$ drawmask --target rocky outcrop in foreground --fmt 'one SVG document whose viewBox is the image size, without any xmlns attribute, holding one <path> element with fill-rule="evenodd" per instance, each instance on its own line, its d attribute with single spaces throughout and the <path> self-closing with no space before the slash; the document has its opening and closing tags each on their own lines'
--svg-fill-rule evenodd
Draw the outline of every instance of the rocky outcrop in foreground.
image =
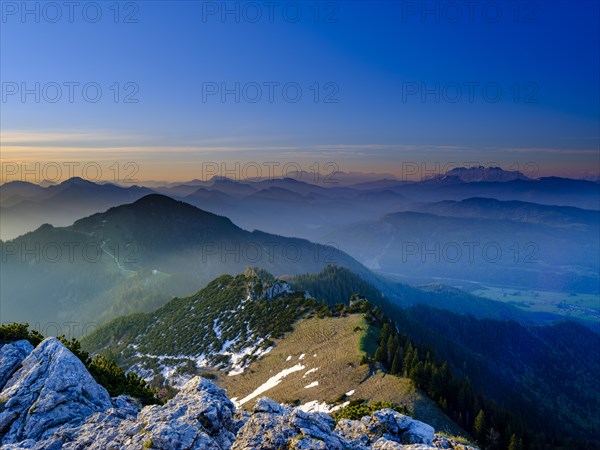
<svg viewBox="0 0 600 450">
<path fill-rule="evenodd" d="M 136 449 L 147 448 L 171 450 L 196 449 L 234 450 L 251 449 L 433 449 L 468 449 L 436 434 L 431 426 L 388 409 L 378 411 L 357 421 L 344 419 L 337 423 L 325 413 L 306 413 L 297 408 L 286 407 L 266 398 L 260 398 L 251 413 L 238 412 L 224 390 L 205 379 L 197 377 L 188 382 L 180 392 L 165 405 L 140 408 L 133 399 L 123 396 L 111 398 L 106 390 L 93 379 L 79 359 L 54 338 L 47 338 L 35 350 L 25 340 L 0 346 L 0 444 L 3 449 Z"/>
</svg>

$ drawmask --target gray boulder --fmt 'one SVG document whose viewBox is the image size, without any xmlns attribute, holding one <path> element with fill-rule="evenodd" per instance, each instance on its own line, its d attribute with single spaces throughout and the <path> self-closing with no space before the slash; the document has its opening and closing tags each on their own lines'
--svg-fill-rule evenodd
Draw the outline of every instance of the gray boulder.
<svg viewBox="0 0 600 450">
<path fill-rule="evenodd" d="M 45 439 L 58 427 L 68 425 L 72 426 L 80 424 L 93 413 L 106 410 L 112 407 L 112 401 L 107 391 L 94 380 L 80 360 L 55 338 L 47 338 L 22 361 L 21 366 L 6 383 L 0 394 L 2 401 L 0 405 L 0 444 L 8 444 L 30 439 L 36 441 Z"/>
<path fill-rule="evenodd" d="M 30 354 L 34 347 L 26 340 L 18 341 L 6 344 L 0 346 L 0 390 L 4 387 L 6 383 L 16 370 L 24 359 Z"/>
<path fill-rule="evenodd" d="M 252 414 L 237 434 L 232 450 L 255 449 L 276 450 L 282 448 L 307 449 L 343 449 L 348 448 L 348 443 L 333 432 L 335 423 L 331 417 L 322 413 L 307 413 L 297 408 L 291 408 L 280 405 L 272 400 L 265 398 L 260 398 L 257 402 Z"/>
<path fill-rule="evenodd" d="M 182 390 L 164 406 L 153 406 L 144 408 L 140 413 L 137 420 L 145 424 L 145 431 L 154 448 L 165 449 L 221 449 L 230 448 L 235 440 L 235 434 L 238 426 L 234 419 L 235 407 L 228 398 L 224 389 L 220 388 L 204 378 L 195 377 L 186 384 Z"/>
<path fill-rule="evenodd" d="M 475 447 L 459 443 L 445 436 L 440 435 L 436 435 L 433 440 L 433 444 L 435 448 L 439 449 L 456 450 L 479 450 Z"/>
<path fill-rule="evenodd" d="M 234 418 L 235 407 L 227 397 L 224 390 L 204 379 L 197 377 L 188 382 L 176 396 L 163 406 L 154 405 L 145 407 L 140 411 L 135 403 L 127 397 L 119 397 L 113 400 L 114 407 L 90 416 L 85 423 L 75 427 L 63 427 L 55 431 L 51 437 L 41 442 L 24 441 L 10 449 L 14 450 L 18 448 L 80 450 L 88 449 L 95 450 L 113 449 L 136 450 L 143 448 L 178 450 L 218 450 L 229 449 L 232 445 L 239 425 Z"/>
<path fill-rule="evenodd" d="M 404 448 L 403 445 L 419 444 L 432 449 L 434 433 L 433 427 L 404 415 L 390 409 L 383 409 L 364 417 L 359 421 L 343 419 L 337 424 L 335 431 L 355 448 L 368 448 L 387 449 Z"/>
<path fill-rule="evenodd" d="M 397 412 L 390 409 L 384 409 L 379 411 L 374 412 L 371 417 L 367 420 L 367 426 L 372 429 L 377 433 L 383 432 L 384 435 L 389 434 L 395 438 L 399 438 L 399 442 L 406 444 L 423 444 L 431 446 L 435 431 L 434 428 L 427 424 Z"/>
</svg>

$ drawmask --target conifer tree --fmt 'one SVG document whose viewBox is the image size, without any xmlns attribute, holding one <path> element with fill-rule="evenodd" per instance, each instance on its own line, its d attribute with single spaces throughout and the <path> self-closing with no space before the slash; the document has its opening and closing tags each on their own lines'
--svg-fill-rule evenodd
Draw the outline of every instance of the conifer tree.
<svg viewBox="0 0 600 450">
<path fill-rule="evenodd" d="M 484 442 L 486 431 L 486 422 L 484 410 L 480 409 L 475 419 L 474 426 L 474 434 L 477 441 L 481 446 Z"/>
<path fill-rule="evenodd" d="M 518 440 L 516 436 L 517 435 L 513 433 L 511 437 L 510 443 L 508 449 L 509 450 L 520 450 L 519 446 L 518 445 Z"/>
<path fill-rule="evenodd" d="M 374 355 L 374 357 L 375 361 L 379 362 L 383 362 L 383 353 L 382 348 L 383 347 L 379 346 L 376 351 Z"/>
<path fill-rule="evenodd" d="M 386 361 L 388 365 L 388 367 L 391 366 L 396 350 L 396 346 L 394 336 L 390 334 L 387 342 L 385 355 L 386 357 Z"/>
<path fill-rule="evenodd" d="M 397 350 L 393 359 L 393 361 L 391 367 L 391 373 L 395 375 L 399 374 L 401 369 L 401 359 L 400 352 Z"/>
</svg>

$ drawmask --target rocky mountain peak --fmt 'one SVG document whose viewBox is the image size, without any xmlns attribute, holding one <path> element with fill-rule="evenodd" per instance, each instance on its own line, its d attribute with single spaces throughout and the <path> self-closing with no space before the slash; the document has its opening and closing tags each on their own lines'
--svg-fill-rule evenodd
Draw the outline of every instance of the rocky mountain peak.
<svg viewBox="0 0 600 450">
<path fill-rule="evenodd" d="M 80 424 L 87 417 L 96 412 L 105 410 L 113 406 L 111 399 L 107 391 L 94 380 L 81 361 L 56 338 L 47 338 L 27 355 L 16 372 L 8 379 L 0 394 L 0 443 L 5 444 L 28 440 L 39 440 L 50 436 L 57 427 L 68 425 L 72 426 Z M 27 346 L 18 343 L 12 347 L 27 350 Z M 0 374 L 0 378 L 5 378 L 7 374 Z M 5 345 L 0 351 L 4 351 Z"/>
<path fill-rule="evenodd" d="M 4 387 L 6 383 L 27 355 L 33 350 L 33 346 L 26 340 L 20 340 L 0 346 L 0 390 Z"/>
<path fill-rule="evenodd" d="M 294 291 L 290 285 L 286 282 L 276 278 L 265 270 L 258 268 L 246 268 L 244 272 L 247 282 L 247 299 L 252 300 L 262 299 L 263 300 L 272 300 L 283 294 L 290 294 Z"/>
</svg>

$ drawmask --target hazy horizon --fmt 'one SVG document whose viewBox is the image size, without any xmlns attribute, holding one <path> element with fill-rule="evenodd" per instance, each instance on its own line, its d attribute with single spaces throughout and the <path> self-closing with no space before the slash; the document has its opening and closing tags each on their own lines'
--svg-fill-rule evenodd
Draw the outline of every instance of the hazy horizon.
<svg viewBox="0 0 600 450">
<path fill-rule="evenodd" d="M 5 163 L 44 164 L 101 164 L 105 173 L 111 165 L 137 164 L 139 180 L 180 180 L 197 178 L 201 163 L 295 162 L 308 172 L 312 165 L 332 163 L 344 171 L 387 172 L 403 178 L 402 163 L 426 164 L 499 165 L 506 169 L 536 165 L 541 176 L 581 177 L 600 173 L 600 45 L 597 38 L 600 6 L 597 2 L 527 2 L 517 7 L 498 4 L 493 8 L 432 1 L 428 10 L 419 2 L 352 2 L 286 3 L 271 9 L 257 1 L 242 7 L 239 2 L 163 2 L 123 3 L 117 8 L 101 8 L 98 19 L 87 9 L 57 11 L 34 2 L 29 13 L 8 1 L 2 12 L 0 71 L 2 90 L 0 125 L 1 160 Z"/>
<path fill-rule="evenodd" d="M 5 162 L 0 179 L 0 185 L 15 181 L 29 182 L 35 184 L 58 184 L 73 178 L 80 178 L 91 182 L 104 184 L 109 183 L 126 186 L 131 185 L 152 185 L 185 183 L 193 181 L 207 182 L 219 178 L 240 182 L 252 182 L 279 179 L 291 179 L 312 184 L 320 184 L 329 185 L 358 183 L 389 179 L 408 182 L 417 182 L 444 175 L 453 169 L 478 168 L 482 166 L 465 166 L 455 163 L 435 163 L 431 165 L 408 162 L 400 170 L 376 171 L 345 170 L 336 166 L 336 171 L 318 171 L 315 164 L 303 166 L 294 162 L 286 162 L 282 164 L 267 161 L 263 163 L 253 162 L 236 162 L 229 165 L 225 163 L 212 163 L 203 170 L 178 171 L 179 176 L 175 178 L 140 178 L 140 167 L 131 162 L 122 164 L 125 170 L 117 163 L 81 163 L 76 166 L 71 162 L 51 163 L 45 168 L 43 163 L 31 165 Z M 497 167 L 508 172 L 519 172 L 528 178 L 534 179 L 553 177 L 600 182 L 600 172 L 588 171 L 581 173 L 574 173 L 562 171 L 543 170 L 532 162 L 524 167 L 483 166 L 484 168 Z M 99 178 L 97 174 L 110 173 L 108 177 Z M 132 175 L 119 175 L 119 171 L 127 171 Z M 92 176 L 83 176 L 84 172 L 93 172 Z M 500 181 L 490 176 L 486 181 Z M 213 164 L 219 164 L 216 172 Z M 182 172 L 190 174 L 181 176 Z M 55 176 L 60 173 L 60 177 Z"/>
</svg>

